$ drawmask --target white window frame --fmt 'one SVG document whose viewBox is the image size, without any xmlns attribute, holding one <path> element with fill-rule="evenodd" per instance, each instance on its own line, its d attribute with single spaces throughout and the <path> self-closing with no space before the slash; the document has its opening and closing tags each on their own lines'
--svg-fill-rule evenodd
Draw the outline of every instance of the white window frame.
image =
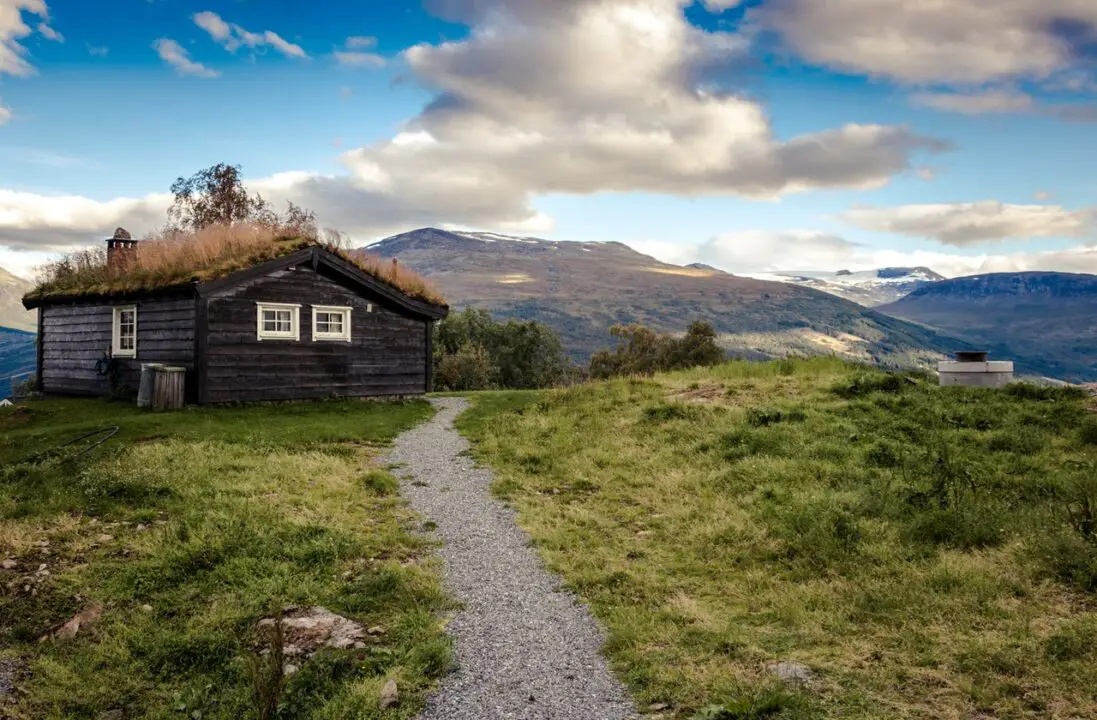
<svg viewBox="0 0 1097 720">
<path fill-rule="evenodd" d="M 334 341 L 351 342 L 352 338 L 351 329 L 351 319 L 352 307 L 341 306 L 312 305 L 312 336 L 314 341 Z M 339 333 L 321 332 L 317 331 L 317 317 L 319 313 L 341 314 L 343 319 L 343 331 Z"/>
<path fill-rule="evenodd" d="M 116 306 L 113 308 L 112 331 L 112 340 L 111 355 L 114 357 L 127 358 L 136 358 L 137 354 L 138 324 L 137 326 L 137 305 L 128 305 L 126 306 Z M 134 320 L 133 325 L 133 347 L 124 349 L 121 346 L 121 317 L 122 313 L 128 311 L 132 311 Z"/>
<path fill-rule="evenodd" d="M 285 340 L 300 341 L 300 304 L 281 303 L 257 301 L 257 340 Z M 286 332 L 264 330 L 263 316 L 264 310 L 291 310 L 291 329 Z"/>
</svg>

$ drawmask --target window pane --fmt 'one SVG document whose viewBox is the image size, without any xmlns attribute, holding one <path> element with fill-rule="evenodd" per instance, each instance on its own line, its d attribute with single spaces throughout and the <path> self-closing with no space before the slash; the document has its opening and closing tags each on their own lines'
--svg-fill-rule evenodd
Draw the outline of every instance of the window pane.
<svg viewBox="0 0 1097 720">
<path fill-rule="evenodd" d="M 289 334 L 292 330 L 292 311 L 279 309 L 264 309 L 262 317 L 263 331 L 273 333 L 284 333 Z"/>
</svg>

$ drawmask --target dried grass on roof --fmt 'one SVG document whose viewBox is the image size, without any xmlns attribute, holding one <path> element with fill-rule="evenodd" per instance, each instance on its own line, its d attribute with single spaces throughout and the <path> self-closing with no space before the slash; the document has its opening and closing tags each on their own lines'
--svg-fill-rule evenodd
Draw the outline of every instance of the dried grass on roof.
<svg viewBox="0 0 1097 720">
<path fill-rule="evenodd" d="M 432 303 L 443 304 L 444 300 L 428 281 L 412 271 L 391 262 L 344 248 L 336 241 L 319 243 L 314 234 L 289 226 L 241 223 L 230 226 L 217 225 L 195 232 L 165 231 L 148 236 L 129 251 L 124 263 L 108 264 L 106 247 L 77 251 L 39 268 L 40 283 L 27 296 L 33 298 L 91 295 L 152 290 L 221 278 L 259 263 L 275 259 L 318 243 L 349 261 L 367 273 L 394 286 L 410 296 Z"/>
</svg>

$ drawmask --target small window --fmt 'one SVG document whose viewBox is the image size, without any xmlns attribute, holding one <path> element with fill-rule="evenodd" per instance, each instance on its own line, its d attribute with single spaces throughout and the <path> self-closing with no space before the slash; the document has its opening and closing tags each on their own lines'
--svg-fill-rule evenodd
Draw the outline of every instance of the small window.
<svg viewBox="0 0 1097 720">
<path fill-rule="evenodd" d="M 312 320 L 313 340 L 329 340 L 351 342 L 351 307 L 313 306 L 312 313 Z"/>
<path fill-rule="evenodd" d="M 300 306 L 296 304 L 272 303 L 257 303 L 257 340 L 276 339 L 300 340 L 299 323 Z"/>
<path fill-rule="evenodd" d="M 137 347 L 137 311 L 136 306 L 113 308 L 112 353 L 113 357 L 125 357 L 132 358 L 136 357 Z"/>
</svg>

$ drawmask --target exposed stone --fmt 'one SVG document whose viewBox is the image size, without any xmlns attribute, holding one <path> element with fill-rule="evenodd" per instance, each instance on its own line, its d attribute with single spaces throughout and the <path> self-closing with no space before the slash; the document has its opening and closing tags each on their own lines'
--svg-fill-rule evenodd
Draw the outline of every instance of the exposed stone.
<svg viewBox="0 0 1097 720">
<path fill-rule="evenodd" d="M 382 688 L 379 699 L 379 705 L 382 710 L 396 704 L 399 700 L 398 688 L 394 679 L 389 679 Z"/>
<path fill-rule="evenodd" d="M 0 568 L 5 570 L 9 570 L 14 569 L 18 567 L 18 563 L 16 560 L 8 558 L 0 562 Z"/>
<path fill-rule="evenodd" d="M 321 607 L 313 607 L 305 609 L 291 609 L 282 617 L 283 639 L 283 654 L 288 657 L 303 656 L 308 657 L 322 647 L 345 649 L 351 648 L 365 636 L 366 632 L 362 625 Z M 263 628 L 273 628 L 274 618 L 267 618 L 260 621 L 259 626 Z"/>
<path fill-rule="evenodd" d="M 150 613 L 154 610 L 153 609 L 151 605 L 147 604 L 144 604 L 140 606 L 140 608 L 143 612 Z"/>
<path fill-rule="evenodd" d="M 16 689 L 16 681 L 19 677 L 22 671 L 21 665 L 15 660 L 4 658 L 0 658 L 0 698 L 14 693 Z"/>
<path fill-rule="evenodd" d="M 384 627 L 380 626 L 373 626 L 368 629 L 367 632 L 370 635 L 383 635 L 386 631 Z"/>
<path fill-rule="evenodd" d="M 778 677 L 783 682 L 794 685 L 805 685 L 810 683 L 814 678 L 814 672 L 808 667 L 802 664 L 790 661 L 780 661 L 767 664 L 767 670 Z"/>
<path fill-rule="evenodd" d="M 51 634 L 53 637 L 61 639 L 69 639 L 75 637 L 79 632 L 100 619 L 103 609 L 101 605 L 92 605 L 76 615 Z M 44 636 L 43 640 L 50 636 Z"/>
</svg>

